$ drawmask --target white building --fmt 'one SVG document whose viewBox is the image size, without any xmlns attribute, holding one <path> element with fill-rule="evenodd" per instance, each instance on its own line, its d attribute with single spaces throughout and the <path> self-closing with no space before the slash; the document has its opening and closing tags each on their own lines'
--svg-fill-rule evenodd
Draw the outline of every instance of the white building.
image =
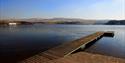
<svg viewBox="0 0 125 63">
<path fill-rule="evenodd" d="M 17 25 L 17 23 L 9 23 L 9 25 Z"/>
</svg>

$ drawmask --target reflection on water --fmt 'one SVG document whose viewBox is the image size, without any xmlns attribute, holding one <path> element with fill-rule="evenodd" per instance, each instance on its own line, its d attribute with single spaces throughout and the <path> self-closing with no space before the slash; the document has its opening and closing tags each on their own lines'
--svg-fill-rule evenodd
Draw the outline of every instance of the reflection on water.
<svg viewBox="0 0 125 63">
<path fill-rule="evenodd" d="M 106 37 L 102 39 L 97 42 L 92 46 L 88 49 L 85 51 L 89 52 L 98 53 L 102 54 L 111 55 L 113 56 L 125 58 L 125 26 L 114 26 L 96 25 L 45 25 L 37 24 L 35 25 L 30 25 L 14 26 L 4 27 L 0 27 L 0 59 L 4 60 L 5 59 L 10 59 L 12 61 L 18 61 L 25 58 L 33 55 L 41 51 L 41 52 L 58 45 L 65 42 L 68 42 L 93 33 L 97 31 L 115 31 L 115 35 L 114 38 Z"/>
</svg>

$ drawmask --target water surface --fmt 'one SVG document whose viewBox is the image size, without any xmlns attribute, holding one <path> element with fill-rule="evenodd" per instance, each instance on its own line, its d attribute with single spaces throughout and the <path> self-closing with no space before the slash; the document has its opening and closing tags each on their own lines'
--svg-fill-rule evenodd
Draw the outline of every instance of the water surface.
<svg viewBox="0 0 125 63">
<path fill-rule="evenodd" d="M 85 50 L 86 52 L 102 54 L 107 55 L 123 58 L 125 58 L 125 26 L 107 25 L 46 25 L 37 24 L 33 25 L 28 25 L 14 26 L 10 26 L 6 27 L 0 26 L 0 59 L 5 60 L 15 61 L 19 61 L 23 59 L 33 55 L 40 52 L 44 51 L 50 48 L 54 47 L 63 43 L 72 41 L 81 37 L 83 37 L 98 31 L 113 31 L 115 32 L 115 36 L 113 38 L 111 37 L 105 37 L 100 40 L 94 44 L 94 45 L 89 48 Z"/>
</svg>

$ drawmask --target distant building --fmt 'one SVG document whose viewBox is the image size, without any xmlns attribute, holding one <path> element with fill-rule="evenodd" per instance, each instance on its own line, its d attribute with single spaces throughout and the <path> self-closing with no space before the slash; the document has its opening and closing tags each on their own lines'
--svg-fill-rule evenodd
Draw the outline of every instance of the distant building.
<svg viewBox="0 0 125 63">
<path fill-rule="evenodd" d="M 9 25 L 17 25 L 17 23 L 9 23 Z"/>
</svg>

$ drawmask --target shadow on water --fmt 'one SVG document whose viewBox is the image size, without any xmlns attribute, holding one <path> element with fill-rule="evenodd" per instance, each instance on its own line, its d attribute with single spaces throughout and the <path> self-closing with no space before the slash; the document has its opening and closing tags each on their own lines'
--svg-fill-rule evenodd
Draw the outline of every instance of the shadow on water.
<svg viewBox="0 0 125 63">
<path fill-rule="evenodd" d="M 97 42 L 104 37 L 109 37 L 113 38 L 114 36 L 114 32 L 110 33 L 106 33 L 102 36 L 89 43 L 85 45 L 85 46 L 84 50 L 90 47 Z"/>
<path fill-rule="evenodd" d="M 87 49 L 97 42 L 97 41 L 103 37 L 102 35 L 101 37 L 92 41 L 87 44 L 86 44 L 84 48 L 80 48 L 71 54 L 75 53 L 86 50 Z"/>
<path fill-rule="evenodd" d="M 89 48 L 97 42 L 104 37 L 112 37 L 113 38 L 114 37 L 114 33 L 105 33 L 105 34 L 94 40 L 85 45 L 84 48 L 81 48 L 72 53 L 72 54 L 77 52 L 84 51 Z"/>
</svg>

